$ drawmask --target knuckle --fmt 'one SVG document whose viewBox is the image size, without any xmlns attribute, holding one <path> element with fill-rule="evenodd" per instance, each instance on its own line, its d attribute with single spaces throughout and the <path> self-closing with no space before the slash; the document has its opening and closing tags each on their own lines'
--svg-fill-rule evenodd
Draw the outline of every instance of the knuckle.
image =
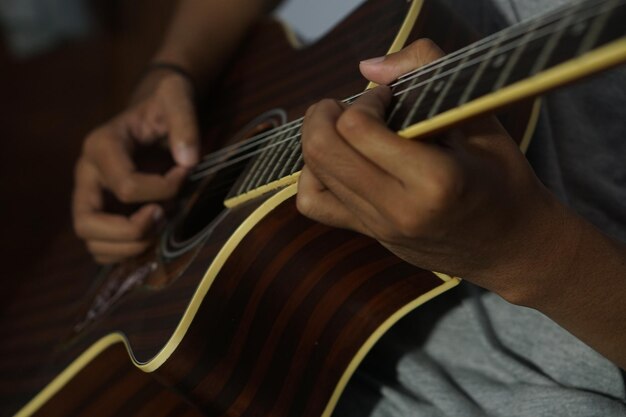
<svg viewBox="0 0 626 417">
<path fill-rule="evenodd" d="M 412 210 L 407 207 L 396 212 L 393 218 L 394 225 L 399 233 L 393 233 L 388 237 L 391 239 L 397 239 L 398 235 L 407 238 L 415 239 L 422 236 L 423 232 L 423 219 L 419 215 L 417 210 Z"/>
<path fill-rule="evenodd" d="M 302 150 L 304 159 L 306 163 L 316 162 L 321 160 L 323 157 L 323 150 L 326 145 L 326 138 L 324 134 L 318 130 L 314 129 L 307 132 L 307 135 L 304 136 L 302 142 Z"/>
<path fill-rule="evenodd" d="M 344 136 L 351 136 L 360 133 L 362 129 L 366 128 L 369 121 L 369 116 L 363 111 L 353 107 L 352 107 L 343 112 L 337 121 L 336 127 L 340 134 Z"/>
<path fill-rule="evenodd" d="M 322 111 L 332 111 L 337 109 L 338 108 L 338 104 L 336 100 L 328 98 L 326 98 L 321 100 L 317 103 L 316 108 L 318 108 Z"/>
<path fill-rule="evenodd" d="M 136 181 L 131 178 L 123 178 L 115 183 L 113 187 L 114 192 L 116 197 L 123 203 L 130 203 L 134 202 L 134 199 L 137 194 L 138 190 L 138 185 Z"/>
<path fill-rule="evenodd" d="M 443 211 L 457 204 L 462 196 L 465 185 L 463 177 L 456 169 L 448 167 L 447 169 L 433 172 L 426 178 L 426 197 L 432 209 L 438 211 Z"/>
</svg>

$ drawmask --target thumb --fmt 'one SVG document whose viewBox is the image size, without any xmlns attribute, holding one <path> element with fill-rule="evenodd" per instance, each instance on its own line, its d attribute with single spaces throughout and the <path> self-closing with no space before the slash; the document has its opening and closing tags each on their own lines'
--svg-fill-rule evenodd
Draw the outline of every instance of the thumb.
<svg viewBox="0 0 626 417">
<path fill-rule="evenodd" d="M 190 167 L 196 164 L 199 159 L 200 149 L 198 124 L 195 111 L 195 108 L 191 99 L 184 91 L 179 91 L 178 94 L 174 94 L 166 104 L 166 117 L 169 133 L 168 139 L 172 155 L 177 164 L 184 167 Z"/>
<path fill-rule="evenodd" d="M 401 76 L 413 70 L 436 60 L 444 56 L 443 52 L 435 43 L 428 39 L 421 39 L 412 43 L 400 51 L 385 56 L 362 61 L 360 64 L 361 73 L 369 80 L 378 84 L 388 84 L 397 79 Z"/>
</svg>

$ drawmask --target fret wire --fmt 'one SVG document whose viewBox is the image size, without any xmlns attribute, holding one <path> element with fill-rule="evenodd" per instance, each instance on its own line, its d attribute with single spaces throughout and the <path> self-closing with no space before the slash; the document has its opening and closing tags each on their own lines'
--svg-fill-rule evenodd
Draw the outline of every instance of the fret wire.
<svg viewBox="0 0 626 417">
<path fill-rule="evenodd" d="M 453 71 L 461 71 L 483 62 L 482 57 L 478 58 L 468 62 L 464 67 L 460 68 L 456 67 Z M 540 31 L 535 33 L 536 37 L 530 41 L 532 42 L 538 40 L 546 35 L 549 35 L 553 33 L 553 31 L 548 30 L 552 28 L 545 28 Z M 435 77 L 413 87 L 413 89 L 416 89 L 427 83 L 435 81 L 445 76 L 449 75 L 452 71 L 452 70 L 447 72 L 440 75 L 439 78 Z M 519 43 L 516 45 L 508 44 L 502 47 L 497 53 L 507 52 L 516 47 L 520 45 Z M 573 22 L 573 26 L 574 25 L 583 21 L 587 18 L 596 16 L 598 14 L 596 13 L 587 16 L 582 20 L 577 21 Z M 398 94 L 402 93 L 407 90 L 399 91 Z"/>
<path fill-rule="evenodd" d="M 538 32 L 540 34 L 539 38 L 540 37 L 547 33 L 548 34 L 552 34 L 552 27 L 547 26 L 547 27 L 542 28 L 535 33 L 535 36 Z M 596 8 L 591 10 L 587 10 L 590 12 L 583 16 L 583 20 L 587 18 L 592 17 L 597 15 Z M 466 68 L 482 61 L 480 58 L 483 56 L 481 55 L 478 60 L 474 59 L 474 60 L 469 62 L 464 68 L 460 68 L 460 70 Z M 511 50 L 511 44 L 505 44 L 499 52 L 503 51 L 506 52 Z M 445 65 L 447 61 L 442 61 L 445 57 L 440 60 L 434 62 L 441 62 L 441 65 Z M 502 31 L 497 33 L 499 35 L 504 35 L 506 31 Z M 422 83 L 415 86 L 416 89 L 420 87 L 425 83 Z M 589 5 L 585 3 L 588 9 L 592 8 Z M 430 78 L 427 82 L 429 82 L 434 79 Z M 493 43 L 487 46 L 493 47 Z M 447 72 L 442 75 L 446 75 L 451 72 Z M 519 45 L 519 41 L 517 44 L 513 44 L 516 46 Z M 581 22 L 580 20 L 575 23 Z M 514 39 L 508 39 L 512 41 Z M 402 90 L 401 93 L 406 90 Z M 481 50 L 483 49 L 485 48 L 481 48 Z M 602 1 L 608 1 L 604 0 Z"/>
<path fill-rule="evenodd" d="M 412 105 L 410 110 L 402 125 L 403 128 L 407 128 L 410 123 L 410 121 L 417 111 L 422 102 L 433 85 L 433 82 L 428 82 L 422 90 L 416 102 Z M 443 66 L 439 67 L 434 75 L 435 78 L 439 73 L 442 70 Z"/>
<path fill-rule="evenodd" d="M 475 49 L 475 52 L 480 52 L 491 47 L 491 42 L 507 35 L 511 41 L 519 35 L 523 35 L 528 32 L 528 28 L 538 23 L 539 27 L 543 25 L 549 25 L 559 20 L 562 16 L 562 12 L 570 9 L 572 5 L 563 5 L 542 16 L 523 21 L 491 35 L 448 55 L 440 60 L 428 64 L 422 67 L 416 69 L 400 77 L 397 82 L 391 85 L 393 87 L 409 80 L 412 75 L 419 76 L 431 72 L 439 65 L 444 65 L 455 62 L 463 58 L 468 50 Z M 610 0 L 598 0 L 594 2 L 590 1 L 582 2 L 578 2 L 582 12 L 586 9 L 594 9 L 596 4 L 605 2 Z"/>
<path fill-rule="evenodd" d="M 224 148 L 209 155 L 215 156 L 215 159 L 221 159 L 226 156 L 230 152 L 223 152 L 221 150 L 232 149 L 233 152 L 240 153 L 249 149 L 252 149 L 258 146 L 262 143 L 270 142 L 278 136 L 286 132 L 292 131 L 299 128 L 304 118 L 300 118 L 281 126 L 270 130 L 258 136 L 259 139 L 255 139 L 254 141 L 247 141 Z M 211 162 L 208 155 L 204 161 L 197 165 L 196 166 L 197 169 L 202 169 Z M 236 145 L 240 145 L 238 149 Z"/>
<path fill-rule="evenodd" d="M 569 23 L 574 19 L 577 9 L 575 8 L 558 23 L 556 31 L 550 38 L 541 52 L 535 64 L 531 70 L 530 75 L 534 75 L 543 70 L 549 59 L 557 46 L 563 35 L 565 30 L 569 27 Z"/>
<path fill-rule="evenodd" d="M 260 155 L 252 163 L 247 171 L 243 181 L 239 187 L 237 194 L 241 194 L 246 192 L 251 188 L 249 188 L 251 181 L 252 183 L 253 178 L 250 174 L 250 172 L 254 172 L 257 168 L 262 162 L 261 156 L 265 148 L 255 151 L 251 154 L 253 155 L 258 153 Z M 236 158 L 233 162 L 227 162 L 224 164 L 233 163 L 240 158 Z M 244 159 L 250 159 L 248 157 Z"/>
<path fill-rule="evenodd" d="M 445 87 L 439 95 L 437 99 L 431 109 L 428 115 L 428 118 L 432 118 L 435 114 L 436 115 L 444 100 L 447 96 L 450 90 L 458 77 L 461 73 L 461 71 L 456 71 L 449 79 Z M 471 50 L 470 53 L 460 62 L 459 66 L 463 66 L 466 61 L 468 60 L 471 55 Z"/>
<path fill-rule="evenodd" d="M 272 169 L 272 166 L 275 162 L 279 153 L 284 139 L 286 135 L 281 135 L 276 140 L 276 145 L 271 148 L 264 157 L 262 155 L 263 160 L 258 170 L 249 172 L 249 175 L 253 177 L 253 181 L 250 186 L 250 190 L 258 187 L 264 183 L 269 179 L 270 170 Z"/>
<path fill-rule="evenodd" d="M 281 178 L 292 173 L 292 169 L 294 169 L 290 167 L 295 163 L 291 162 L 299 158 L 301 153 L 300 140 L 294 140 L 290 145 L 291 151 L 286 161 L 283 165 L 283 167 L 279 174 Z"/>
<path fill-rule="evenodd" d="M 496 36 L 503 34 L 514 35 L 521 30 L 525 30 L 527 25 L 539 22 L 543 24 L 547 24 L 551 23 L 551 19 L 559 19 L 561 10 L 568 10 L 568 5 L 555 9 L 540 18 L 521 22 L 502 31 L 489 36 L 469 46 L 449 55 L 442 61 L 438 64 L 435 62 L 420 68 L 403 76 L 395 83 L 391 86 L 397 86 L 410 79 L 409 77 L 421 75 L 433 70 L 435 65 L 444 65 L 456 61 L 466 53 L 468 49 L 473 49 L 480 50 L 490 46 L 488 42 Z M 248 148 L 258 145 L 254 141 L 265 138 L 275 132 L 269 131 L 255 137 L 247 141 L 253 143 L 234 144 L 206 156 L 205 159 L 210 160 L 221 156 L 228 151 L 239 148 L 239 152 L 243 151 L 242 146 L 247 144 Z M 582 11 L 585 8 L 590 8 L 596 4 L 604 2 L 607 0 L 599 0 L 595 2 L 590 1 L 578 3 Z M 198 171 L 204 169 L 206 163 L 202 162 L 201 166 L 197 166 L 193 171 Z M 348 102 L 363 94 L 359 93 L 344 101 Z M 288 123 L 285 127 L 299 123 L 301 119 Z"/>
<path fill-rule="evenodd" d="M 533 26 L 529 32 L 524 35 L 521 46 L 514 50 L 513 54 L 511 54 L 507 63 L 494 87 L 494 91 L 496 91 L 503 87 L 513 71 L 515 66 L 525 51 L 528 45 L 530 44 L 533 33 L 540 25 L 538 20 L 537 24 Z"/>
<path fill-rule="evenodd" d="M 284 139 L 279 142 L 274 143 L 265 147 L 243 155 L 233 159 L 230 159 L 214 166 L 206 169 L 205 171 L 196 173 L 190 175 L 190 179 L 195 181 L 203 178 L 207 175 L 217 172 L 222 169 L 229 166 L 239 162 L 261 154 L 264 152 L 281 144 L 300 137 L 300 133 L 295 135 L 291 136 Z M 255 161 L 255 164 L 260 161 L 258 157 Z"/>
<path fill-rule="evenodd" d="M 530 42 L 526 42 L 523 44 L 527 45 L 532 44 L 532 42 L 542 41 L 541 40 L 541 38 L 545 35 L 546 35 L 547 30 L 543 30 L 541 33 L 541 36 L 538 36 Z M 413 118 L 413 121 L 416 122 L 419 120 L 423 120 L 427 117 L 428 117 L 425 113 L 421 113 L 417 116 L 421 116 L 423 117 Z M 579 22 L 586 21 L 582 19 L 577 22 L 572 22 L 571 27 L 575 27 Z M 584 18 L 587 19 L 592 18 L 595 16 L 589 14 Z M 446 74 L 442 74 L 437 78 L 441 79 Z M 469 64 L 464 67 L 469 69 L 470 65 Z M 460 91 L 460 89 L 453 89 L 453 91 Z M 419 85 L 414 88 L 419 88 Z M 432 79 L 431 81 L 428 82 L 432 82 Z M 511 48 L 506 48 L 509 49 Z"/>
<path fill-rule="evenodd" d="M 619 1 L 614 1 L 605 6 L 606 10 L 611 8 L 615 5 L 620 3 L 620 1 L 618 0 Z M 598 31 L 599 33 L 601 31 L 601 26 L 602 26 L 601 22 L 597 23 L 601 20 L 599 18 L 595 23 L 595 28 L 600 28 Z M 434 79 L 441 79 L 444 75 L 448 75 L 445 73 L 440 75 L 436 74 L 430 82 L 434 81 Z M 461 70 L 467 68 L 476 63 L 475 59 L 474 62 L 470 62 L 470 63 L 462 66 Z M 586 7 L 590 7 L 588 3 L 584 3 Z M 406 89 L 405 91 L 399 92 L 398 94 L 406 93 Z M 420 86 L 418 84 L 418 86 L 411 88 L 414 89 Z M 210 171 L 214 172 L 214 169 L 210 169 Z M 354 96 L 357 97 L 361 94 L 358 94 Z M 440 66 L 439 71 L 442 70 Z M 541 33 L 541 36 L 543 36 L 543 33 Z M 509 48 L 504 48 L 507 49 L 511 49 Z M 599 36 L 599 34 L 595 37 Z M 295 123 L 297 122 L 293 122 L 291 123 Z M 205 175 L 200 174 L 203 176 Z M 441 64 L 442 65 L 446 63 Z"/>
<path fill-rule="evenodd" d="M 409 95 L 411 91 L 406 91 L 405 93 L 401 94 L 394 107 L 387 118 L 387 124 L 389 125 L 398 112 L 402 107 L 405 101 Z M 409 88 L 413 87 L 416 84 L 419 77 L 414 77 L 411 81 Z"/>
<path fill-rule="evenodd" d="M 461 86 L 460 85 L 458 89 L 452 89 L 454 95 L 454 92 L 459 92 L 465 88 Z M 416 118 L 418 119 L 414 119 L 414 122 L 421 120 L 424 120 L 422 119 Z M 535 39 L 534 42 L 541 41 L 541 39 Z M 495 91 L 495 89 L 493 89 L 489 91 Z M 426 116 L 427 115 L 423 115 L 425 119 Z"/>
<path fill-rule="evenodd" d="M 301 151 L 299 155 L 299 156 L 292 168 L 291 173 L 292 174 L 293 174 L 301 170 L 304 165 L 303 155 Z"/>
<path fill-rule="evenodd" d="M 262 185 L 265 182 L 272 182 L 272 179 L 276 179 L 274 175 L 279 167 L 280 160 L 282 159 L 284 153 L 289 150 L 289 146 L 278 146 L 274 151 L 274 155 L 267 162 L 267 166 L 259 176 L 259 181 Z M 287 142 L 286 145 L 290 145 Z"/>
<path fill-rule="evenodd" d="M 595 19 L 590 28 L 578 51 L 578 56 L 586 52 L 594 46 L 606 24 L 610 16 L 610 11 L 616 7 L 618 7 L 620 2 L 619 0 L 611 0 L 604 4 L 604 7 L 602 7 L 602 13 Z"/>
<path fill-rule="evenodd" d="M 503 39 L 499 39 L 488 52 L 485 57 L 476 70 L 458 102 L 458 106 L 465 104 L 468 100 L 475 89 L 483 73 L 487 67 L 492 57 L 496 54 L 496 50 L 493 48 L 497 48 L 502 44 Z"/>
</svg>

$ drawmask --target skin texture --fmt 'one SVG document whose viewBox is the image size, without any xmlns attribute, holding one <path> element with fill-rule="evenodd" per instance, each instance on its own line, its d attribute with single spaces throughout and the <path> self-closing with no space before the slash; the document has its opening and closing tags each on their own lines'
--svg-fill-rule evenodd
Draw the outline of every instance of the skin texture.
<svg viewBox="0 0 626 417">
<path fill-rule="evenodd" d="M 383 121 L 390 94 L 385 86 L 366 94 L 348 109 L 334 100 L 325 100 L 308 109 L 304 127 L 303 148 L 306 164 L 300 180 L 297 204 L 302 214 L 332 226 L 352 229 L 375 238 L 400 257 L 420 267 L 459 276 L 496 293 L 512 303 L 536 308 L 621 367 L 626 369 L 626 278 L 626 247 L 621 243 L 609 238 L 558 202 L 539 181 L 519 150 L 494 118 L 487 116 L 436 138 L 402 139 L 386 128 Z M 145 251 L 163 212 L 158 202 L 174 196 L 189 167 L 198 160 L 198 136 L 192 98 L 194 90 L 186 79 L 168 71 L 155 71 L 138 86 L 129 108 L 88 135 L 77 165 L 73 208 L 75 229 L 99 263 L 113 263 Z M 175 63 L 187 69 L 198 80 L 209 80 L 218 72 L 221 63 L 236 46 L 251 21 L 265 10 L 267 3 L 257 0 L 210 1 L 184 0 L 179 8 L 163 46 L 154 58 Z M 363 76 L 383 86 L 402 75 L 441 56 L 441 52 L 432 42 L 421 40 L 395 54 L 361 63 Z M 130 156 L 136 143 L 155 143 L 165 136 L 177 165 L 163 175 L 138 173 Z M 123 202 L 145 203 L 129 217 L 103 212 L 102 191 L 110 190 Z"/>
<path fill-rule="evenodd" d="M 515 144 L 494 118 L 490 117 L 475 120 L 440 137 L 406 140 L 385 127 L 385 111 L 390 99 L 390 90 L 383 86 L 373 90 L 348 107 L 334 100 L 323 100 L 308 109 L 303 130 L 303 150 L 305 167 L 300 178 L 297 201 L 299 210 L 308 217 L 333 226 L 355 230 L 379 241 L 396 255 L 417 266 L 462 277 L 494 292 L 513 303 L 538 309 L 623 368 L 626 364 L 626 335 L 623 324 L 626 314 L 626 247 L 609 238 L 557 201 L 535 176 L 530 166 Z M 384 85 L 409 71 L 441 56 L 441 51 L 429 40 L 421 40 L 390 56 L 361 63 L 362 74 L 371 81 Z"/>
<path fill-rule="evenodd" d="M 275 1 L 249 0 L 183 0 L 180 4 L 161 47 L 154 57 L 154 61 L 169 62 L 184 68 L 193 76 L 196 85 L 192 86 L 188 80 L 172 71 L 158 70 L 150 72 L 137 87 L 127 109 L 90 133 L 85 140 L 81 154 L 75 168 L 75 186 L 73 196 L 73 217 L 74 229 L 98 263 L 109 264 L 140 254 L 150 246 L 152 238 L 163 216 L 163 208 L 157 203 L 171 198 L 176 194 L 189 169 L 199 161 L 199 137 L 193 97 L 194 89 L 203 91 L 218 73 L 229 55 L 236 47 L 255 18 L 274 5 Z M 159 144 L 165 138 L 176 165 L 163 175 L 141 173 L 137 170 L 131 156 L 136 144 Z M 103 193 L 107 189 L 122 203 L 144 203 L 132 215 L 126 216 L 104 212 Z"/>
</svg>

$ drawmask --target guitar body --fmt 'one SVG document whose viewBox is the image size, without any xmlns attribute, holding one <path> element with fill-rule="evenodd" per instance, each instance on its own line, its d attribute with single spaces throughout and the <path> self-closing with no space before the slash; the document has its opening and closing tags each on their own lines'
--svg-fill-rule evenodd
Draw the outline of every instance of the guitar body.
<svg viewBox="0 0 626 417">
<path fill-rule="evenodd" d="M 6 310 L 2 332 L 0 368 L 1 413 L 30 416 L 329 416 L 359 362 L 386 330 L 410 310 L 457 284 L 457 280 L 419 269 L 400 261 L 375 241 L 348 231 L 332 229 L 300 216 L 295 207 L 295 184 L 227 209 L 216 209 L 228 191 L 219 186 L 224 178 L 210 178 L 187 194 L 160 245 L 143 257 L 94 275 L 92 261 L 71 251 L 77 242 L 69 238 L 55 250 L 59 255 L 46 274 L 32 279 L 30 297 Z M 255 28 L 224 79 L 214 91 L 215 106 L 206 110 L 207 142 L 225 144 L 257 130 L 300 117 L 309 105 L 324 97 L 348 97 L 363 90 L 367 85 L 358 72 L 358 60 L 385 54 L 399 33 L 411 39 L 429 36 L 450 52 L 472 41 L 467 32 L 444 30 L 459 23 L 434 1 L 408 3 L 404 0 L 373 0 L 366 3 L 316 45 L 303 49 L 294 49 L 280 24 L 266 21 Z M 512 135 L 521 142 L 527 130 L 532 106 L 519 104 L 504 120 Z"/>
</svg>

